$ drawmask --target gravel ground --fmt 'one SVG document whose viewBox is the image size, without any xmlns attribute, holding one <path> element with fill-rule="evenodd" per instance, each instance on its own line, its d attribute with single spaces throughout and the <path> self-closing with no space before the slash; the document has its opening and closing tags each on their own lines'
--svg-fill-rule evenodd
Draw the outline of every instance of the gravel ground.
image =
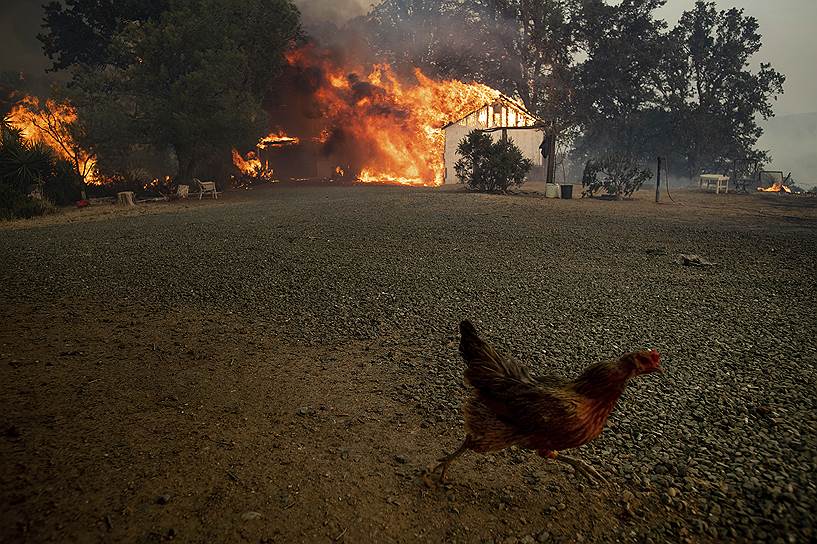
<svg viewBox="0 0 817 544">
<path fill-rule="evenodd" d="M 225 348 L 199 338 L 203 359 L 238 365 L 254 356 L 287 355 L 286 391 L 276 392 L 296 409 L 267 425 L 296 429 L 302 447 L 353 457 L 373 474 L 345 513 L 358 519 L 352 527 L 341 519 L 320 533 L 313 509 L 286 520 L 288 498 L 268 526 L 278 531 L 268 537 L 245 527 L 235 534 L 249 541 L 333 539 L 399 541 L 725 541 L 814 542 L 817 505 L 817 322 L 814 311 L 817 294 L 817 216 L 814 199 L 678 193 L 678 204 L 653 205 L 646 195 L 634 202 L 553 201 L 535 195 L 491 196 L 444 191 L 374 187 L 280 187 L 143 215 L 106 214 L 92 221 L 78 220 L 8 224 L 0 233 L 0 297 L 7 326 L 0 349 L 3 413 L 1 509 L 6 532 L 38 542 L 62 534 L 89 541 L 103 540 L 114 524 L 104 508 L 69 516 L 55 506 L 45 518 L 33 506 L 49 484 L 34 473 L 22 479 L 20 465 L 45 451 L 65 452 L 58 432 L 34 444 L 25 437 L 43 423 L 20 408 L 23 398 L 32 414 L 53 415 L 58 405 L 30 395 L 49 370 L 41 361 L 67 352 L 64 341 L 94 323 L 99 359 L 118 352 L 122 374 L 137 373 L 142 355 L 127 358 L 116 341 L 105 347 L 106 325 L 147 334 L 152 316 L 166 327 L 212 327 Z M 607 489 L 595 489 L 561 465 L 547 465 L 528 452 L 511 451 L 491 456 L 471 456 L 451 467 L 452 484 L 439 490 L 421 490 L 420 469 L 461 439 L 462 364 L 456 352 L 456 324 L 470 318 L 489 340 L 533 369 L 574 375 L 593 362 L 637 349 L 656 348 L 663 354 L 664 375 L 640 378 L 627 389 L 601 438 L 575 452 L 612 480 Z M 350 409 L 374 414 L 363 427 L 374 437 L 353 433 L 336 446 L 321 441 L 324 404 L 309 397 L 316 391 L 340 400 L 345 382 L 360 385 Z M 136 510 L 120 538 L 160 539 L 219 540 L 226 532 L 207 535 L 207 517 L 160 534 Z M 695 253 L 716 263 L 708 268 L 683 267 L 673 262 L 679 253 Z M 62 493 L 106 496 L 110 489 L 75 491 L 72 474 L 58 473 Z M 389 472 L 401 475 L 392 494 L 378 478 L 391 479 Z M 55 383 L 61 399 L 70 404 L 74 391 Z M 93 526 L 70 524 L 84 516 L 97 520 Z M 33 345 L 46 336 L 54 341 L 37 352 Z M 327 372 L 327 360 L 351 362 Z M 381 518 L 393 504 L 397 522 Z M 308 458 L 291 470 L 310 472 Z M 303 493 L 315 481 L 301 475 Z M 246 512 L 241 523 L 252 523 L 254 512 Z M 251 441 L 241 452 L 254 457 Z M 326 372 L 313 375 L 314 361 Z"/>
</svg>

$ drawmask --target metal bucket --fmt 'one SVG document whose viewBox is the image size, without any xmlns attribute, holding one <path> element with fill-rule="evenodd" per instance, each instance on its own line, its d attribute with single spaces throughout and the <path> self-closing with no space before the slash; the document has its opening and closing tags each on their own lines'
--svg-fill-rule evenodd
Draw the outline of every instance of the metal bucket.
<svg viewBox="0 0 817 544">
<path fill-rule="evenodd" d="M 564 184 L 560 186 L 561 189 L 561 193 L 560 198 L 565 199 L 572 199 L 573 189 L 573 185 L 571 184 Z"/>
</svg>

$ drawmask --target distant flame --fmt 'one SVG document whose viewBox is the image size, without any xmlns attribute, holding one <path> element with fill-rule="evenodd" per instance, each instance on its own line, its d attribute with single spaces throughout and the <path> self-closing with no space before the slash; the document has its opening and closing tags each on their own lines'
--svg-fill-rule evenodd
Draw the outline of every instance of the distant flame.
<svg viewBox="0 0 817 544">
<path fill-rule="evenodd" d="M 427 186 L 430 185 L 421 179 L 398 176 L 383 173 L 377 174 L 365 169 L 358 175 L 358 180 L 364 183 L 373 183 L 413 186 Z M 434 186 L 441 184 L 442 180 L 440 183 L 435 183 Z"/>
<path fill-rule="evenodd" d="M 779 192 L 792 193 L 792 189 L 777 180 L 771 187 L 765 188 L 758 187 L 757 191 L 764 192 Z"/>
<path fill-rule="evenodd" d="M 481 84 L 467 84 L 456 80 L 434 81 L 415 68 L 413 81 L 402 81 L 388 64 L 351 68 L 338 66 L 325 54 L 311 46 L 288 52 L 287 59 L 291 65 L 311 74 L 324 74 L 313 94 L 329 127 L 317 139 L 328 153 L 349 162 L 353 171 L 346 174 L 358 176 L 359 181 L 434 186 L 444 182 L 444 136 L 441 127 L 501 97 L 499 92 Z"/>
<path fill-rule="evenodd" d="M 328 141 L 331 136 L 331 131 L 328 129 L 323 129 L 318 137 L 314 138 L 313 137 L 313 141 L 318 142 L 316 143 L 324 144 Z"/>
<path fill-rule="evenodd" d="M 232 149 L 232 158 L 234 166 L 244 175 L 260 179 L 271 180 L 273 176 L 273 171 L 265 166 L 253 151 L 248 152 L 244 157 L 235 149 Z"/>
<path fill-rule="evenodd" d="M 300 139 L 296 137 L 292 137 L 288 136 L 284 133 L 280 131 L 276 133 L 271 133 L 267 136 L 259 140 L 258 147 L 264 149 L 272 147 L 284 147 L 293 145 L 297 145 L 300 143 Z"/>
<path fill-rule="evenodd" d="M 78 120 L 75 108 L 67 103 L 58 103 L 49 99 L 43 106 L 38 98 L 31 96 L 26 96 L 14 106 L 8 116 L 11 126 L 21 130 L 24 140 L 40 143 L 51 149 L 58 157 L 71 163 L 79 175 L 89 184 L 100 184 L 104 181 L 99 178 L 96 167 L 96 160 L 94 156 L 75 142 L 69 131 L 69 127 Z"/>
</svg>

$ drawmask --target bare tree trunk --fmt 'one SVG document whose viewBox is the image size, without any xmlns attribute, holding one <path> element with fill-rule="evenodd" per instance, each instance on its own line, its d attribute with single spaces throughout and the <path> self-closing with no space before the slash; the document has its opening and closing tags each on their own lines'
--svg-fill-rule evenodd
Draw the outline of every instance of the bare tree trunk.
<svg viewBox="0 0 817 544">
<path fill-rule="evenodd" d="M 555 133 L 549 141 L 547 164 L 546 167 L 546 184 L 550 184 L 555 183 L 555 165 L 556 143 L 556 138 Z"/>
<path fill-rule="evenodd" d="M 183 145 L 174 145 L 178 162 L 177 183 L 182 184 L 191 184 L 195 171 L 196 162 L 195 153 L 191 148 Z"/>
</svg>

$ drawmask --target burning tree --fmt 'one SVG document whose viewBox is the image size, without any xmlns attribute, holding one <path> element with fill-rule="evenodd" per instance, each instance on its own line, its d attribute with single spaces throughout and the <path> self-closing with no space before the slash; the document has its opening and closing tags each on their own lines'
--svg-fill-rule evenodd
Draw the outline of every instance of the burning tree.
<svg viewBox="0 0 817 544">
<path fill-rule="evenodd" d="M 46 20 L 47 32 L 43 39 L 58 62 L 56 66 L 71 69 L 73 81 L 70 91 L 81 118 L 94 118 L 91 136 L 97 143 L 124 148 L 138 144 L 151 146 L 158 151 L 172 149 L 177 161 L 177 178 L 188 182 L 195 174 L 197 165 L 204 155 L 216 153 L 227 159 L 233 144 L 247 144 L 263 131 L 267 121 L 261 106 L 270 82 L 278 76 L 283 61 L 282 54 L 300 35 L 298 12 L 290 0 L 180 0 L 163 3 L 146 15 L 136 8 L 132 17 L 128 12 L 133 2 L 109 3 L 110 18 L 99 18 L 96 3 L 71 3 Z M 113 35 L 101 50 L 85 51 L 85 44 L 70 40 L 70 33 L 61 25 L 66 16 L 87 27 L 92 36 Z"/>
<path fill-rule="evenodd" d="M 67 102 L 59 102 L 51 100 L 40 101 L 37 97 L 27 96 L 14 106 L 8 116 L 10 125 L 20 130 L 23 138 L 28 141 L 43 144 L 53 151 L 58 157 L 69 162 L 80 177 L 87 183 L 98 183 L 96 168 L 96 155 L 77 143 L 83 134 L 84 129 L 78 120 L 75 108 Z"/>
</svg>

